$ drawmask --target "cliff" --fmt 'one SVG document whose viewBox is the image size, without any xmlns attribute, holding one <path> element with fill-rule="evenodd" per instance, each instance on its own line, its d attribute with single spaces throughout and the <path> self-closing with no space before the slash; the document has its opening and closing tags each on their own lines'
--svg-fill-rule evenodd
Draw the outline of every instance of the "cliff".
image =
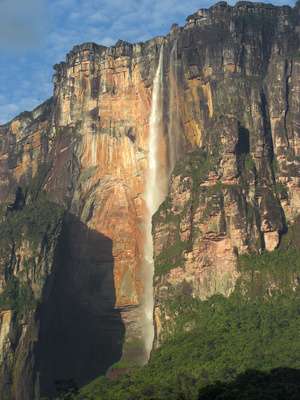
<svg viewBox="0 0 300 400">
<path fill-rule="evenodd" d="M 194 102 L 183 101 L 194 111 L 192 122 L 200 126 L 197 144 L 199 148 L 187 154 L 177 163 L 170 180 L 168 197 L 155 215 L 153 231 L 155 255 L 155 313 L 157 345 L 165 334 L 164 327 L 174 316 L 167 306 L 174 296 L 185 293 L 195 298 L 204 299 L 218 293 L 227 296 L 233 292 L 239 273 L 237 266 L 238 256 L 250 252 L 272 251 L 277 248 L 283 235 L 299 213 L 299 108 L 299 15 L 297 9 L 279 8 L 267 5 L 242 2 L 232 8 L 221 2 L 208 10 L 202 10 L 188 18 L 188 24 L 178 39 L 179 59 L 184 59 L 184 92 L 189 85 L 194 87 Z"/>
<path fill-rule="evenodd" d="M 102 373 L 122 357 L 125 362 L 143 364 L 146 360 L 144 321 L 144 306 L 148 275 L 144 244 L 147 236 L 147 211 L 145 196 L 149 165 L 149 135 L 153 102 L 153 86 L 160 59 L 160 94 L 159 149 L 157 153 L 164 188 L 156 188 L 169 193 L 153 219 L 156 344 L 163 338 L 167 318 L 173 319 L 166 305 L 175 293 L 183 292 L 202 299 L 216 293 L 231 294 L 238 276 L 237 255 L 253 251 L 274 250 L 299 212 L 300 204 L 300 119 L 299 115 L 300 67 L 300 9 L 242 2 L 233 7 L 222 2 L 206 10 L 200 10 L 189 17 L 184 27 L 173 26 L 168 36 L 136 44 L 120 41 L 110 48 L 91 43 L 76 46 L 67 56 L 66 61 L 55 66 L 53 97 L 34 111 L 24 113 L 0 128 L 0 199 L 3 209 L 2 223 L 6 230 L 14 220 L 21 221 L 18 240 L 11 234 L 12 243 L 1 246 L 11 256 L 1 255 L 1 299 L 5 297 L 12 280 L 29 289 L 34 301 L 30 309 L 22 310 L 21 317 L 11 304 L 1 305 L 0 344 L 2 349 L 0 395 L 19 400 L 25 400 L 55 392 L 55 381 L 73 378 L 80 386 Z M 46 216 L 33 250 L 29 245 L 31 226 L 23 215 L 31 214 L 34 208 Z M 52 207 L 64 211 L 52 222 Z M 37 260 L 27 265 L 27 258 Z"/>
</svg>

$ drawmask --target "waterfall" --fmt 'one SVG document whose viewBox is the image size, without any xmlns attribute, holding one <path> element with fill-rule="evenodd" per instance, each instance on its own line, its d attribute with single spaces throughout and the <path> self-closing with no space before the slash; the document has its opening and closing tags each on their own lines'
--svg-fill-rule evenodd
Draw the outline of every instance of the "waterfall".
<svg viewBox="0 0 300 400">
<path fill-rule="evenodd" d="M 161 153 L 163 139 L 163 44 L 160 49 L 159 62 L 153 84 L 151 111 L 149 123 L 148 169 L 146 179 L 145 201 L 147 206 L 146 227 L 146 234 L 144 248 L 145 268 L 144 266 L 145 276 L 145 296 L 144 305 L 145 309 L 144 338 L 146 354 L 148 360 L 152 348 L 154 336 L 153 315 L 154 302 L 153 297 L 153 277 L 154 271 L 153 250 L 152 227 L 152 217 L 159 207 L 166 195 L 167 187 L 167 181 L 166 166 L 163 161 L 163 157 Z"/>
<path fill-rule="evenodd" d="M 148 360 L 152 349 L 154 336 L 153 313 L 154 306 L 153 285 L 154 263 L 153 256 L 152 217 L 166 197 L 168 188 L 168 182 L 173 169 L 181 153 L 183 144 L 179 108 L 179 69 L 177 57 L 177 41 L 175 41 L 170 54 L 169 87 L 168 120 L 167 135 L 164 135 L 164 53 L 164 49 L 163 45 L 161 46 L 158 65 L 153 83 L 152 100 L 149 124 L 148 161 L 148 168 L 146 178 L 145 199 L 147 210 L 145 222 L 144 265 L 144 277 L 145 281 L 144 296 L 144 313 L 145 317 L 144 326 L 144 341 L 147 360 Z"/>
</svg>

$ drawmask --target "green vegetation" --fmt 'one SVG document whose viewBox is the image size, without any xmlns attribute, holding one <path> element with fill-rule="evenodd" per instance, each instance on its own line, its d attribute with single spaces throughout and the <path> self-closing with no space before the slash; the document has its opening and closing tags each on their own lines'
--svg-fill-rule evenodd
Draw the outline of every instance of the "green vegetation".
<svg viewBox="0 0 300 400">
<path fill-rule="evenodd" d="M 0 310 L 7 310 L 9 309 L 14 311 L 17 315 L 21 315 L 29 311 L 35 307 L 36 303 L 31 287 L 25 283 L 21 283 L 16 277 L 12 277 L 7 283 L 5 288 L 3 292 L 0 296 Z"/>
<path fill-rule="evenodd" d="M 249 370 L 244 373 L 239 375 L 233 382 L 218 382 L 201 390 L 199 400 L 254 400 L 299 400 L 300 384 L 300 371 L 298 370 L 287 368 L 279 368 L 273 370 L 270 372 L 261 372 L 253 370 Z"/>
<path fill-rule="evenodd" d="M 23 238 L 29 240 L 32 244 L 36 245 L 41 242 L 42 237 L 47 234 L 49 228 L 54 226 L 60 219 L 63 213 L 61 207 L 49 201 L 45 195 L 41 195 L 37 200 L 24 207 L 21 211 L 9 212 L 4 220 L 0 225 L 0 242 L 3 246 L 3 242 L 18 243 Z"/>
<path fill-rule="evenodd" d="M 206 386 L 218 381 L 231 382 L 241 373 L 249 369 L 265 371 L 280 367 L 287 367 L 300 368 L 299 352 L 300 348 L 300 342 L 296 340 L 300 326 L 299 308 L 300 304 L 299 298 L 293 296 L 288 299 L 279 296 L 266 303 L 260 303 L 255 301 L 239 303 L 234 297 L 227 300 L 221 297 L 215 297 L 206 302 L 198 302 L 182 301 L 184 308 L 178 310 L 181 324 L 177 325 L 176 335 L 155 352 L 149 365 L 122 378 L 113 382 L 102 379 L 89 387 L 89 391 L 82 392 L 86 397 L 80 398 L 113 400 L 162 399 L 197 399 L 201 390 Z M 194 319 L 194 326 L 191 331 L 186 332 L 180 327 Z"/>
<path fill-rule="evenodd" d="M 245 163 L 245 169 L 249 171 L 252 170 L 254 170 L 256 166 L 255 167 L 255 163 L 251 155 L 252 154 L 246 154 L 245 156 L 245 160 L 244 165 Z"/>
<path fill-rule="evenodd" d="M 161 275 L 178 266 L 181 266 L 183 262 L 183 254 L 184 250 L 188 249 L 190 245 L 191 245 L 189 241 L 183 242 L 178 238 L 176 242 L 171 246 L 164 251 L 157 257 L 155 265 L 155 275 Z"/>
<path fill-rule="evenodd" d="M 256 298 L 264 298 L 277 293 L 283 293 L 287 294 L 295 289 L 295 284 L 300 274 L 300 249 L 291 248 L 287 250 L 278 249 L 271 253 L 265 252 L 260 256 L 244 255 L 239 258 L 239 266 L 243 279 L 241 278 L 238 283 L 239 290 L 245 297 Z"/>
<path fill-rule="evenodd" d="M 295 283 L 300 273 L 300 250 L 291 244 L 298 228 L 294 228 L 288 240 L 283 240 L 282 248 L 274 252 L 240 257 L 239 264 L 241 275 L 235 290 L 229 298 L 214 296 L 204 302 L 186 295 L 176 296 L 166 304 L 169 316 L 173 315 L 175 326 L 172 336 L 168 337 L 159 349 L 154 352 L 148 365 L 142 368 L 136 369 L 116 380 L 109 380 L 103 377 L 92 382 L 71 398 L 78 400 L 189 400 L 198 399 L 255 400 L 264 399 L 281 400 L 287 398 L 296 400 L 299 392 L 299 373 L 295 370 L 300 368 L 300 342 L 299 338 L 300 322 L 300 291 Z"/>
<path fill-rule="evenodd" d="M 281 199 L 289 197 L 288 196 L 288 190 L 286 186 L 285 184 L 284 186 L 284 184 L 280 182 L 276 182 L 275 186 L 275 190 L 278 195 L 279 195 Z"/>
<path fill-rule="evenodd" d="M 123 355 L 122 359 L 112 365 L 111 369 L 115 370 L 122 370 L 122 371 L 131 369 L 137 367 L 137 365 L 144 365 L 144 342 L 142 338 L 128 338 L 123 345 L 122 351 Z"/>
<path fill-rule="evenodd" d="M 297 217 L 294 223 L 288 227 L 288 231 L 282 238 L 280 246 L 281 249 L 286 250 L 294 249 L 299 250 L 300 248 L 300 217 Z"/>
<path fill-rule="evenodd" d="M 180 221 L 185 212 L 189 212 L 191 208 L 196 208 L 202 197 L 208 192 L 211 196 L 221 192 L 222 187 L 221 183 L 212 188 L 203 188 L 199 185 L 207 179 L 209 171 L 213 171 L 217 164 L 217 160 L 216 156 L 210 155 L 202 149 L 190 153 L 180 162 L 176 166 L 173 172 L 173 176 L 180 175 L 182 180 L 186 177 L 191 177 L 193 183 L 187 182 L 186 185 L 192 185 L 191 192 L 191 198 L 186 207 L 180 215 L 174 214 L 171 210 L 171 204 L 169 198 L 162 204 L 154 218 L 154 223 L 162 222 L 169 225 L 170 231 L 174 232 L 173 237 L 173 242 L 157 257 L 155 267 L 155 274 L 160 275 L 164 274 L 170 270 L 183 264 L 183 252 L 191 247 L 192 244 L 190 240 L 182 242 L 179 235 L 180 229 L 179 227 Z"/>
<path fill-rule="evenodd" d="M 279 169 L 279 165 L 276 157 L 274 156 L 272 160 L 272 168 L 275 175 L 276 175 Z"/>
<path fill-rule="evenodd" d="M 92 166 L 92 167 L 87 168 L 82 171 L 79 177 L 79 182 L 82 184 L 86 183 L 86 181 L 87 181 L 92 177 L 95 172 L 97 168 L 96 166 Z"/>
<path fill-rule="evenodd" d="M 48 246 L 56 232 L 63 216 L 63 210 L 58 206 L 48 200 L 45 194 L 41 194 L 36 200 L 26 205 L 20 210 L 14 210 L 6 211 L 2 207 L 2 216 L 0 226 L 0 267 L 3 271 L 6 281 L 3 291 L 0 295 L 0 310 L 12 309 L 19 316 L 34 308 L 37 300 L 33 292 L 31 284 L 32 277 L 34 276 L 35 281 L 43 279 L 38 270 L 39 257 L 43 251 L 47 251 Z M 23 246 L 25 247 L 25 251 L 17 252 Z"/>
<path fill-rule="evenodd" d="M 266 270 L 271 272 L 273 275 L 277 274 L 281 277 L 286 272 L 291 272 L 300 271 L 300 250 L 292 249 L 288 251 L 279 249 L 272 252 L 265 252 L 259 256 L 247 255 L 243 255 L 239 257 L 239 262 L 240 268 L 242 272 L 249 271 L 257 271 L 261 272 Z"/>
<path fill-rule="evenodd" d="M 181 162 L 177 163 L 175 168 L 173 172 L 174 175 L 180 175 L 183 177 L 187 176 L 191 176 L 196 183 L 201 183 L 201 181 L 204 181 L 210 171 L 215 169 L 217 161 L 216 157 L 208 154 L 205 150 L 199 149 L 192 152 L 187 155 Z"/>
<path fill-rule="evenodd" d="M 38 170 L 36 174 L 31 180 L 29 184 L 26 189 L 26 193 L 28 197 L 29 197 L 31 201 L 36 201 L 41 192 L 47 176 L 51 168 L 51 164 L 49 163 L 42 163 L 41 165 L 40 163 Z"/>
<path fill-rule="evenodd" d="M 184 252 L 192 248 L 193 240 L 201 235 L 200 227 L 193 226 L 191 236 L 188 240 L 184 241 L 180 240 L 180 223 L 182 220 L 191 219 L 190 215 L 201 206 L 202 209 L 201 222 L 209 224 L 212 230 L 217 233 L 222 232 L 226 230 L 226 223 L 224 217 L 217 223 L 214 221 L 210 221 L 212 215 L 221 213 L 224 206 L 224 191 L 229 189 L 234 197 L 241 198 L 240 193 L 242 189 L 239 184 L 233 185 L 223 184 L 220 180 L 211 186 L 201 186 L 201 184 L 207 180 L 209 172 L 215 170 L 218 165 L 218 157 L 217 152 L 213 155 L 208 154 L 203 148 L 190 153 L 182 160 L 178 162 L 173 172 L 173 176 L 180 176 L 182 190 L 190 192 L 190 197 L 180 214 L 175 213 L 172 209 L 172 203 L 169 197 L 163 202 L 154 218 L 154 226 L 161 223 L 168 226 L 170 240 L 155 261 L 155 275 L 159 276 L 167 273 L 172 269 L 183 266 L 184 262 Z M 254 162 L 249 155 L 248 162 L 254 165 Z M 186 181 L 186 177 L 191 178 Z"/>
</svg>

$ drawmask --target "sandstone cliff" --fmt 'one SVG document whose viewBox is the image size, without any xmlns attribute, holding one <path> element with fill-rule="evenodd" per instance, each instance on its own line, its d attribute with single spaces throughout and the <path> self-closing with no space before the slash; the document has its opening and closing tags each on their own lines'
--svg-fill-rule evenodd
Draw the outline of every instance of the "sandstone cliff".
<svg viewBox="0 0 300 400">
<path fill-rule="evenodd" d="M 239 274 L 237 266 L 237 256 L 249 252 L 273 251 L 279 245 L 280 239 L 299 212 L 299 82 L 299 10 L 286 7 L 279 8 L 242 2 L 232 8 L 221 2 L 209 10 L 201 10 L 188 18 L 188 27 L 181 33 L 179 41 L 190 41 L 187 48 L 179 42 L 180 58 L 188 60 L 185 66 L 185 86 L 194 85 L 198 97 L 191 108 L 197 104 L 199 116 L 194 115 L 192 121 L 202 125 L 197 144 L 201 148 L 183 157 L 176 167 L 171 178 L 168 197 L 155 216 L 153 234 L 154 238 L 156 269 L 155 285 L 157 342 L 163 337 L 164 326 L 172 317 L 169 313 L 168 302 L 174 295 L 183 292 L 202 299 L 217 293 L 227 295 L 232 292 Z"/>
<path fill-rule="evenodd" d="M 273 250 L 300 209 L 300 93 L 300 9 L 240 2 L 233 8 L 222 2 L 207 10 L 200 10 L 189 17 L 184 27 L 173 26 L 168 36 L 136 44 L 120 41 L 110 48 L 90 43 L 77 46 L 68 54 L 65 62 L 55 66 L 53 97 L 32 112 L 22 114 L 11 122 L 0 127 L 0 200 L 3 206 L 2 226 L 4 231 L 15 219 L 22 222 L 17 228 L 22 238 L 2 247 L 10 256 L 1 255 L 1 299 L 13 278 L 30 290 L 31 306 L 18 316 L 17 309 L 7 302 L 1 307 L 0 344 L 2 350 L 0 395 L 19 400 L 26 400 L 55 391 L 55 380 L 72 378 L 80 385 L 89 381 L 121 358 L 141 364 L 146 358 L 143 340 L 144 262 L 145 221 L 146 209 L 144 197 L 148 165 L 149 125 L 153 84 L 161 52 L 163 56 L 162 75 L 162 115 L 159 160 L 166 176 L 171 175 L 167 198 L 155 216 L 153 230 L 155 257 L 155 319 L 158 342 L 163 337 L 165 322 L 169 318 L 167 304 L 175 291 L 184 291 L 202 299 L 215 293 L 230 294 L 238 276 L 236 256 L 249 251 Z M 46 219 L 32 250 L 25 216 L 36 208 Z M 46 211 L 53 207 L 65 210 L 53 221 Z M 37 260 L 28 265 L 27 258 Z"/>
</svg>

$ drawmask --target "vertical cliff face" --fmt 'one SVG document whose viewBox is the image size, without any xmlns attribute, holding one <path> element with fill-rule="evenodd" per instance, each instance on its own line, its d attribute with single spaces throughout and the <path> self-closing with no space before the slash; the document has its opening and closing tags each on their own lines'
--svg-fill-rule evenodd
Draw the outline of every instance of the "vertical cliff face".
<svg viewBox="0 0 300 400">
<path fill-rule="evenodd" d="M 65 62 L 55 67 L 53 98 L 33 112 L 23 114 L 1 128 L 1 197 L 4 212 L 3 225 L 8 224 L 8 208 L 16 219 L 25 207 L 33 207 L 42 195 L 65 210 L 64 227 L 58 242 L 51 243 L 56 250 L 53 269 L 40 284 L 41 297 L 32 312 L 36 334 L 31 366 L 23 364 L 22 371 L 29 374 L 32 382 L 27 384 L 32 388 L 34 383 L 41 395 L 55 391 L 55 381 L 71 377 L 80 385 L 96 377 L 121 357 L 129 363 L 144 363 L 147 357 L 144 340 L 144 304 L 145 272 L 144 253 L 146 204 L 144 198 L 147 169 L 148 139 L 153 80 L 158 64 L 161 38 L 145 44 L 133 45 L 119 41 L 113 49 L 91 44 L 75 47 Z M 25 399 L 24 394 L 15 389 L 20 383 L 16 377 L 14 383 L 8 385 L 13 397 Z M 4 290 L 8 283 L 10 272 L 5 264 L 2 280 Z M 18 190 L 23 195 L 22 207 L 14 207 Z M 165 149 L 161 162 L 166 165 L 166 144 L 162 144 Z M 5 366 L 4 370 L 11 374 L 15 366 Z M 28 391 L 28 399 L 33 397 L 32 391 Z M 5 336 L 7 321 L 2 330 Z M 14 350 L 7 350 L 12 358 Z M 82 321 L 82 327 L 77 327 L 78 321 Z M 76 350 L 81 340 L 80 352 Z"/>
<path fill-rule="evenodd" d="M 0 253 L 1 287 L 0 308 L 0 333 L 1 360 L 0 373 L 1 384 L 0 391 L 1 399 L 20 398 L 28 399 L 38 397 L 39 389 L 39 383 L 36 374 L 36 356 L 35 347 L 39 337 L 39 324 L 36 317 L 36 311 L 45 293 L 45 288 L 50 282 L 55 270 L 55 258 L 57 245 L 60 235 L 62 224 L 63 212 L 60 207 L 44 199 L 40 199 L 25 207 L 20 201 L 15 203 L 6 212 L 6 217 L 1 216 Z"/>
<path fill-rule="evenodd" d="M 233 7 L 221 2 L 208 10 L 201 10 L 189 17 L 184 28 L 174 25 L 167 36 L 134 45 L 121 41 L 109 48 L 90 43 L 77 46 L 69 53 L 65 62 L 55 66 L 53 98 L 30 113 L 25 113 L 0 128 L 0 198 L 3 210 L 2 223 L 10 233 L 11 242 L 3 247 L 10 257 L 1 254 L 0 297 L 9 299 L 1 305 L 0 332 L 2 394 L 23 400 L 54 392 L 56 380 L 73 378 L 80 386 L 102 373 L 122 356 L 125 362 L 143 363 L 147 357 L 144 332 L 145 312 L 145 287 L 149 287 L 145 244 L 149 230 L 151 201 L 157 196 L 163 201 L 169 177 L 169 192 L 153 220 L 153 232 L 155 263 L 155 320 L 158 342 L 162 339 L 172 316 L 168 308 L 168 299 L 183 291 L 196 297 L 205 298 L 215 293 L 229 294 L 233 290 L 238 273 L 236 265 L 236 256 L 249 251 L 274 250 L 289 224 L 299 212 L 300 202 L 299 180 L 300 134 L 299 105 L 300 65 L 299 52 L 300 28 L 298 8 L 278 7 L 242 2 Z M 29 231 L 25 216 L 37 208 L 43 216 L 48 208 L 48 203 L 65 211 L 54 222 L 46 212 L 44 230 L 39 231 L 37 248 L 47 248 L 29 268 L 24 257 L 33 257 L 26 247 Z M 22 310 L 20 319 L 6 292 L 12 278 L 32 289 L 34 301 L 30 310 Z M 159 136 L 155 155 L 163 185 L 148 187 L 151 146 L 151 126 L 157 117 Z M 160 85 L 155 116 L 153 100 L 155 77 L 159 69 Z M 21 220 L 22 238 L 16 242 L 11 223 Z M 44 245 L 44 236 L 53 225 L 53 234 Z M 18 275 L 27 268 L 29 272 L 25 280 Z"/>
<path fill-rule="evenodd" d="M 170 181 L 168 197 L 154 217 L 154 239 L 156 274 L 155 279 L 155 317 L 158 344 L 163 339 L 174 316 L 168 306 L 170 300 L 181 293 L 204 299 L 216 293 L 228 295 L 233 291 L 239 273 L 237 267 L 237 255 L 253 251 L 274 250 L 278 245 L 281 237 L 299 212 L 299 118 L 299 56 L 299 11 L 288 7 L 278 8 L 272 6 L 242 2 L 232 8 L 222 2 L 208 10 L 201 10 L 190 17 L 177 42 L 178 56 L 183 66 L 182 89 L 185 94 L 180 108 L 185 134 L 191 140 L 191 126 L 198 126 L 195 144 L 201 149 L 190 152 L 177 164 Z M 185 106 L 192 110 L 191 118 L 185 124 Z M 194 95 L 191 101 L 187 100 L 188 91 Z"/>
</svg>

